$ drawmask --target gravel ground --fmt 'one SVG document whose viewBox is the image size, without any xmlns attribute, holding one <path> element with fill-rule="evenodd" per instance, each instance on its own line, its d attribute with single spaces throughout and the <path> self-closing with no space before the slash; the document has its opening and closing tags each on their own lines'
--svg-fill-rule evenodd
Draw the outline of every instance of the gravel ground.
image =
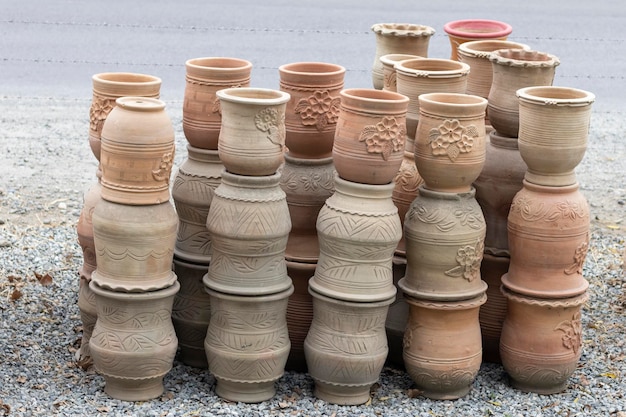
<svg viewBox="0 0 626 417">
<path fill-rule="evenodd" d="M 103 391 L 104 379 L 91 369 L 82 369 L 74 360 L 82 335 L 77 299 L 78 282 L 77 271 L 83 259 L 76 237 L 76 224 L 81 210 L 83 193 L 95 179 L 96 162 L 87 142 L 89 100 L 20 99 L 13 97 L 0 97 L 0 123 L 2 127 L 0 146 L 0 348 L 0 416 L 62 415 L 155 416 L 265 415 L 356 416 L 405 415 L 428 416 L 458 415 L 487 416 L 626 416 L 626 296 L 624 223 L 626 196 L 624 181 L 626 146 L 619 132 L 624 132 L 623 113 L 593 113 L 588 153 L 577 171 L 581 187 L 592 207 L 592 238 L 583 273 L 590 282 L 590 299 L 583 311 L 584 343 L 582 357 L 566 391 L 557 395 L 543 396 L 519 392 L 509 387 L 506 375 L 501 366 L 484 363 L 469 395 L 456 401 L 432 401 L 417 395 L 407 374 L 391 368 L 385 368 L 368 404 L 356 407 L 333 406 L 317 399 L 312 395 L 313 381 L 307 374 L 288 372 L 277 384 L 277 394 L 273 400 L 253 405 L 226 402 L 214 394 L 215 379 L 206 371 L 194 369 L 177 362 L 165 379 L 165 392 L 158 400 L 131 403 L 110 399 Z M 185 156 L 185 142 L 181 126 L 181 102 L 167 102 L 176 133 L 178 165 Z"/>
</svg>

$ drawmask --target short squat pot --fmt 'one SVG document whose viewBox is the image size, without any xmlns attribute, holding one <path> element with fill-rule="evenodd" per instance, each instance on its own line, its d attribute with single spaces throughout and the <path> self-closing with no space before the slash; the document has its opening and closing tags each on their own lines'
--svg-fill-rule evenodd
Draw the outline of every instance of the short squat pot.
<svg viewBox="0 0 626 417">
<path fill-rule="evenodd" d="M 210 371 L 217 379 L 216 394 L 229 401 L 255 403 L 271 399 L 276 393 L 275 382 L 283 375 L 290 348 L 290 343 L 286 319 L 286 312 L 289 296 L 294 292 L 292 287 L 284 291 L 274 294 L 259 296 L 242 296 L 226 294 L 206 289 L 211 298 L 211 317 L 205 341 L 205 348 Z"/>
<path fill-rule="evenodd" d="M 105 378 L 105 392 L 114 398 L 126 401 L 146 401 L 160 396 L 164 392 L 163 379 L 171 368 L 177 348 L 177 339 L 171 318 L 173 298 L 180 288 L 176 281 L 172 286 L 161 290 L 142 293 L 128 293 L 111 291 L 101 288 L 93 280 L 89 285 L 96 298 L 98 317 L 90 342 L 90 347 L 95 368 Z"/>
<path fill-rule="evenodd" d="M 406 54 L 387 54 L 380 57 L 383 69 L 383 86 L 382 90 L 388 91 L 397 92 L 397 80 L 395 68 L 395 64 L 401 61 L 411 59 L 418 59 L 422 57 L 416 55 Z"/>
<path fill-rule="evenodd" d="M 467 19 L 463 20 L 458 20 L 449 22 L 444 25 L 444 30 L 448 35 L 451 46 L 451 59 L 458 60 L 458 50 L 459 46 L 466 42 L 477 40 L 484 40 L 488 39 L 497 40 L 506 40 L 508 36 L 512 33 L 512 26 L 506 23 L 494 20 L 484 19 Z"/>
<path fill-rule="evenodd" d="M 582 352 L 583 330 L 581 319 L 581 310 L 588 297 L 587 292 L 572 298 L 556 299 L 541 299 L 523 296 L 502 288 L 508 304 L 506 318 L 503 324 L 500 346 L 500 352 L 503 366 L 511 379 L 511 385 L 515 388 L 523 391 L 546 395 L 559 393 L 567 388 L 568 379 L 576 369 Z"/>
</svg>

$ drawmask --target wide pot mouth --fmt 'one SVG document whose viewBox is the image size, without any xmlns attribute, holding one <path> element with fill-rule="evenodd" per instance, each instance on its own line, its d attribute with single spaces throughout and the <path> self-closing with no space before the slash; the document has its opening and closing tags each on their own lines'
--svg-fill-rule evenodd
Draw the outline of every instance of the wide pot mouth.
<svg viewBox="0 0 626 417">
<path fill-rule="evenodd" d="M 522 43 L 503 40 L 479 40 L 462 43 L 458 47 L 458 54 L 468 56 L 482 58 L 488 58 L 491 53 L 497 50 L 506 49 L 518 49 L 531 50 L 530 46 Z"/>
<path fill-rule="evenodd" d="M 236 87 L 219 90 L 216 93 L 219 99 L 235 103 L 243 103 L 269 106 L 270 105 L 278 105 L 283 104 L 289 101 L 291 96 L 285 92 L 277 90 L 264 88 L 244 87 Z"/>
<path fill-rule="evenodd" d="M 502 65 L 526 67 L 552 67 L 560 65 L 560 60 L 554 55 L 544 52 L 528 49 L 516 48 L 518 49 L 502 49 L 493 51 L 489 57 L 490 61 Z"/>
<path fill-rule="evenodd" d="M 516 92 L 517 97 L 522 101 L 545 105 L 560 106 L 585 106 L 595 102 L 595 94 L 584 90 L 569 87 L 551 86 L 531 86 L 519 89 Z"/>
<path fill-rule="evenodd" d="M 435 33 L 435 29 L 429 26 L 419 24 L 403 23 L 377 23 L 372 26 L 371 29 L 376 34 L 384 36 L 393 36 L 400 37 L 398 36 L 415 37 L 430 37 Z"/>
<path fill-rule="evenodd" d="M 466 19 L 448 22 L 444 26 L 444 31 L 450 35 L 463 38 L 473 38 L 477 39 L 486 38 L 500 38 L 508 36 L 512 31 L 512 26 L 504 22 L 488 19 Z"/>
<path fill-rule="evenodd" d="M 340 75 L 344 74 L 346 70 L 343 66 L 335 64 L 322 62 L 297 62 L 293 63 L 285 64 L 279 67 L 279 72 L 286 74 L 289 74 L 302 76 L 304 75 L 313 77 L 321 75 Z"/>
<path fill-rule="evenodd" d="M 420 59 L 413 59 L 401 61 L 395 64 L 396 71 L 404 75 L 418 77 L 448 78 L 459 77 L 469 74 L 470 70 L 470 66 L 465 63 L 450 59 L 430 58 L 422 58 Z"/>
<path fill-rule="evenodd" d="M 215 71 L 229 71 L 235 69 L 252 69 L 252 63 L 244 59 L 227 57 L 202 57 L 200 58 L 195 58 L 187 60 L 185 64 L 188 69 L 195 69 L 199 70 L 208 69 Z"/>
<path fill-rule="evenodd" d="M 146 74 L 125 72 L 108 72 L 106 73 L 100 73 L 92 75 L 92 80 L 97 83 L 112 85 L 124 85 L 129 86 L 141 84 L 142 85 L 160 85 L 162 81 L 159 77 Z"/>
<path fill-rule="evenodd" d="M 171 286 L 164 288 L 155 290 L 138 292 L 126 292 L 116 291 L 101 287 L 93 280 L 89 284 L 90 290 L 99 296 L 110 299 L 121 300 L 131 302 L 136 301 L 136 302 L 162 299 L 173 296 L 179 292 L 180 285 L 177 279 Z"/>
<path fill-rule="evenodd" d="M 392 66 L 399 62 L 411 59 L 422 59 L 426 57 L 414 55 L 406 54 L 386 54 L 379 58 L 382 63 L 387 65 Z"/>
<path fill-rule="evenodd" d="M 474 95 L 459 93 L 425 93 L 427 94 L 422 94 L 418 97 L 420 104 L 428 102 L 434 104 L 443 104 L 451 106 L 466 107 L 469 105 L 486 106 L 488 101 L 482 97 Z"/>
<path fill-rule="evenodd" d="M 404 108 L 405 112 L 409 102 L 409 98 L 402 94 L 389 91 L 365 88 L 353 88 L 351 89 L 345 89 L 340 92 L 342 107 L 365 107 L 360 110 L 368 110 L 375 111 L 379 110 L 383 111 L 400 106 L 400 109 Z"/>
</svg>

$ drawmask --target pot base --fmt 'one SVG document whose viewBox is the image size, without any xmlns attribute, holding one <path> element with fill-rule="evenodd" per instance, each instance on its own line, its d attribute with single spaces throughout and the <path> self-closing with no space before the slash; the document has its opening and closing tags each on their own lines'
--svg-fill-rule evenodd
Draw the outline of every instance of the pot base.
<svg viewBox="0 0 626 417">
<path fill-rule="evenodd" d="M 138 379 L 134 379 L 118 378 L 113 376 L 103 375 L 106 383 L 105 384 L 104 392 L 111 397 L 123 401 L 147 401 L 158 397 L 163 394 L 164 390 L 163 380 L 164 374 L 154 378 Z"/>
<path fill-rule="evenodd" d="M 220 378 L 216 378 L 219 382 L 216 386 L 215 391 L 218 396 L 229 401 L 248 403 L 257 403 L 269 400 L 275 395 L 276 391 L 274 381 L 254 382 L 246 382 L 236 381 Z"/>
<path fill-rule="evenodd" d="M 370 390 L 371 384 L 363 385 L 340 385 L 317 380 L 315 380 L 314 396 L 329 403 L 340 405 L 360 405 L 366 403 L 370 397 Z"/>
</svg>

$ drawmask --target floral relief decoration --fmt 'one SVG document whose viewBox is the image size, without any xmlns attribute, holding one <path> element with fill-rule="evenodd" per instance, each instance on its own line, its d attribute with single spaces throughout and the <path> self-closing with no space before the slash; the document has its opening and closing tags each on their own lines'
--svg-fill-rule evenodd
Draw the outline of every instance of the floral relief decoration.
<svg viewBox="0 0 626 417">
<path fill-rule="evenodd" d="M 445 272 L 446 276 L 457 277 L 462 277 L 470 282 L 474 281 L 478 276 L 483 256 L 484 246 L 484 240 L 479 239 L 474 246 L 467 245 L 458 249 L 456 257 L 457 266 Z"/>
<path fill-rule="evenodd" d="M 169 180 L 174 158 L 174 152 L 167 152 L 162 155 L 159 165 L 157 169 L 152 171 L 153 178 L 158 181 L 162 181 L 164 180 L 169 184 Z"/>
<path fill-rule="evenodd" d="M 316 126 L 318 131 L 322 131 L 329 124 L 336 124 L 339 116 L 340 98 L 331 96 L 328 90 L 317 90 L 312 95 L 307 98 L 303 98 L 299 100 L 294 109 L 295 113 L 300 115 L 302 120 L 302 124 L 306 126 Z"/>
<path fill-rule="evenodd" d="M 578 354 L 579 350 L 582 345 L 582 329 L 581 316 L 580 312 L 576 312 L 573 316 L 571 320 L 564 321 L 559 324 L 554 330 L 560 331 L 564 333 L 562 337 L 563 346 L 568 349 L 573 350 L 575 354 Z"/>
<path fill-rule="evenodd" d="M 381 154 L 385 162 L 393 152 L 403 152 L 405 145 L 406 127 L 404 123 L 399 123 L 395 117 L 385 116 L 382 120 L 375 125 L 369 125 L 364 127 L 359 137 L 359 142 L 365 142 L 368 153 L 376 153 Z"/>
<path fill-rule="evenodd" d="M 213 101 L 213 103 L 211 109 L 211 113 L 217 113 L 220 117 L 222 114 L 221 109 L 221 105 L 219 97 L 216 95 Z M 237 84 L 227 87 L 230 88 L 239 88 L 244 86 L 241 84 Z"/>
<path fill-rule="evenodd" d="M 581 242 L 579 246 L 576 249 L 573 257 L 574 263 L 568 268 L 563 272 L 567 275 L 582 274 L 583 268 L 584 263 L 588 249 L 589 241 L 589 235 L 587 235 L 585 241 Z"/>
<path fill-rule="evenodd" d="M 89 113 L 90 125 L 90 129 L 97 132 L 101 131 L 103 124 L 109 113 L 110 113 L 114 106 L 113 104 L 114 100 L 97 97 L 92 102 Z"/>
<path fill-rule="evenodd" d="M 285 142 L 285 114 L 277 109 L 269 107 L 259 111 L 254 118 L 256 128 L 263 132 L 267 132 L 267 138 L 274 144 L 283 146 Z"/>
<path fill-rule="evenodd" d="M 436 128 L 432 128 L 429 133 L 428 139 L 432 150 L 432 154 L 436 156 L 448 156 L 453 163 L 461 153 L 470 153 L 474 144 L 474 140 L 479 137 L 478 129 L 473 125 L 465 127 L 456 119 L 447 119 Z"/>
</svg>

